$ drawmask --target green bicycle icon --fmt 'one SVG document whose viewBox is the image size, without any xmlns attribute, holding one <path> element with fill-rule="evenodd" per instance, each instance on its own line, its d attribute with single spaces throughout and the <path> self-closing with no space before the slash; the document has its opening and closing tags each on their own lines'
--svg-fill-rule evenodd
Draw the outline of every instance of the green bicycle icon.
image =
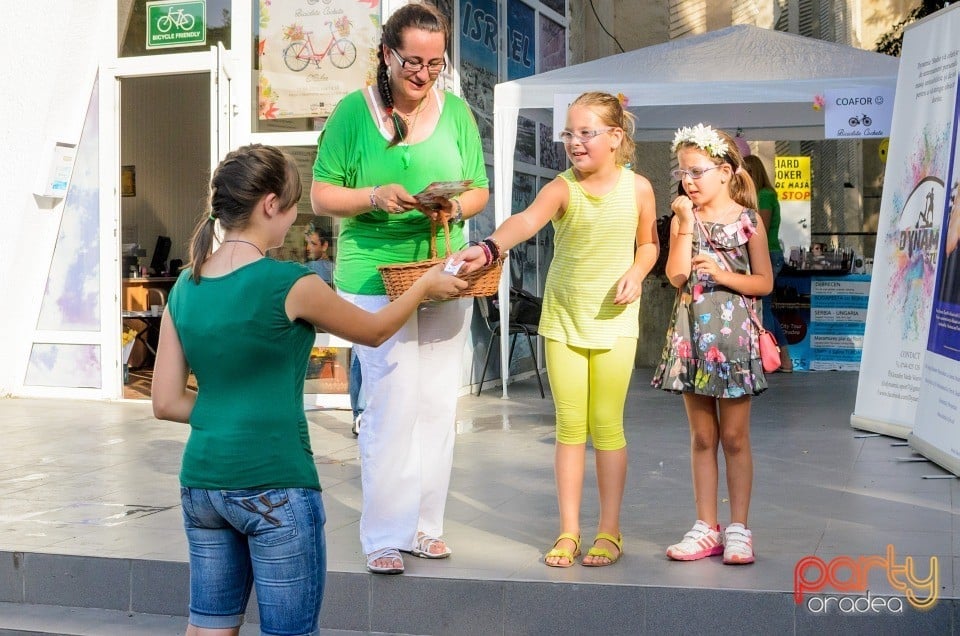
<svg viewBox="0 0 960 636">
<path fill-rule="evenodd" d="M 326 22 L 330 29 L 331 37 L 325 48 L 318 53 L 315 49 L 310 36 L 314 32 L 308 31 L 303 32 L 304 39 L 293 42 L 284 49 L 283 56 L 285 65 L 291 70 L 296 72 L 303 71 L 312 62 L 319 68 L 321 61 L 328 56 L 335 67 L 342 69 L 348 68 L 355 62 L 357 54 L 356 46 L 347 38 L 338 38 L 332 22 Z"/>
<path fill-rule="evenodd" d="M 156 27 L 159 32 L 165 33 L 175 26 L 182 31 L 188 31 L 192 30 L 195 24 L 195 17 L 188 13 L 185 14 L 183 8 L 174 11 L 171 6 L 166 15 L 157 19 Z"/>
</svg>

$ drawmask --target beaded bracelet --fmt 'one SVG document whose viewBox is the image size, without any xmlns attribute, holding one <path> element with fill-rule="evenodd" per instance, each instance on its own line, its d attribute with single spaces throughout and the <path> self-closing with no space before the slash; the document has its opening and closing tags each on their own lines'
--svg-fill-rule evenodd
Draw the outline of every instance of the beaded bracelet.
<svg viewBox="0 0 960 636">
<path fill-rule="evenodd" d="M 489 265 L 493 262 L 494 258 L 490 249 L 486 242 L 482 242 L 478 244 L 484 253 L 485 259 L 485 266 Z"/>
<path fill-rule="evenodd" d="M 378 210 L 380 209 L 376 202 L 376 192 L 378 188 L 382 187 L 381 185 L 377 185 L 372 188 L 369 198 L 372 210 Z"/>
<path fill-rule="evenodd" d="M 500 258 L 505 255 L 505 251 L 502 247 L 501 243 L 496 239 L 491 236 L 486 238 L 486 240 L 490 241 L 495 249 L 496 254 L 496 258 Z"/>
<path fill-rule="evenodd" d="M 496 260 L 500 257 L 502 251 L 500 246 L 495 239 L 488 237 L 483 240 L 483 244 L 486 245 L 492 255 L 491 261 Z"/>
</svg>

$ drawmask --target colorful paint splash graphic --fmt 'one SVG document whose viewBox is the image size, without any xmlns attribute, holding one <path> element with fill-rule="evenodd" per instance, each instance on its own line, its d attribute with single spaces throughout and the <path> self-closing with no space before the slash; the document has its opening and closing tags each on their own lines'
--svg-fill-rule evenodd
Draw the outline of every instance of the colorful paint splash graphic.
<svg viewBox="0 0 960 636">
<path fill-rule="evenodd" d="M 949 130 L 931 131 L 928 126 L 916 139 L 914 151 L 907 158 L 908 169 L 902 173 L 902 181 L 897 184 L 884 184 L 893 188 L 892 203 L 894 214 L 889 216 L 889 222 L 883 230 L 882 244 L 887 248 L 886 258 L 890 269 L 890 276 L 885 296 L 888 306 L 904 308 L 902 312 L 888 312 L 889 319 L 901 318 L 901 339 L 915 341 L 924 333 L 928 323 L 935 282 L 935 256 L 924 250 L 908 250 L 901 247 L 899 236 L 902 230 L 913 225 L 913 219 L 904 219 L 907 201 L 918 185 L 927 177 L 935 176 L 942 179 L 946 172 L 947 152 L 949 145 Z"/>
</svg>

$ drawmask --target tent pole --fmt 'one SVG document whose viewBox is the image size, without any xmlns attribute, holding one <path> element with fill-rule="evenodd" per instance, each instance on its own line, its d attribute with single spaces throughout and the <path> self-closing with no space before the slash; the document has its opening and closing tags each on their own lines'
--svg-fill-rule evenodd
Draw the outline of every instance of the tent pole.
<svg viewBox="0 0 960 636">
<path fill-rule="evenodd" d="M 494 118 L 494 129 L 495 227 L 499 227 L 511 214 L 514 163 L 513 159 L 516 140 L 516 125 L 519 109 L 514 107 L 506 108 L 497 105 L 497 95 L 499 87 L 495 87 Z M 510 360 L 509 355 L 509 339 L 510 318 L 509 313 L 510 265 L 507 261 L 501 276 L 498 292 L 501 332 L 500 344 L 502 391 L 502 399 L 509 399 L 508 386 Z"/>
</svg>

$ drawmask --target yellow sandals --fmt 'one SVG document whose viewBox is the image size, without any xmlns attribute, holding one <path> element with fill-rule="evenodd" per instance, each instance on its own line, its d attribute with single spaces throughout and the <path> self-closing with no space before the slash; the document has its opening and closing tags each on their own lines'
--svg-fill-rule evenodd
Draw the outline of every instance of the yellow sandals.
<svg viewBox="0 0 960 636">
<path fill-rule="evenodd" d="M 622 555 L 623 551 L 623 539 L 621 533 L 616 537 L 608 533 L 598 532 L 594 540 L 594 544 L 588 551 L 587 556 L 605 558 L 609 561 L 600 563 L 592 563 L 582 562 L 582 565 L 589 567 L 602 567 L 612 565 L 618 561 Z M 600 540 L 605 540 L 610 542 L 617 548 L 617 552 L 615 556 L 607 548 L 597 548 L 596 543 Z"/>
<path fill-rule="evenodd" d="M 571 567 L 576 562 L 575 560 L 581 553 L 581 540 L 579 536 L 571 533 L 561 533 L 555 542 L 552 549 L 545 555 L 544 562 L 547 566 L 563 568 Z M 575 545 L 573 553 L 566 549 L 556 547 L 564 539 L 572 541 Z M 547 562 L 551 558 L 556 558 L 565 559 L 566 563 L 559 562 L 554 564 Z"/>
</svg>

